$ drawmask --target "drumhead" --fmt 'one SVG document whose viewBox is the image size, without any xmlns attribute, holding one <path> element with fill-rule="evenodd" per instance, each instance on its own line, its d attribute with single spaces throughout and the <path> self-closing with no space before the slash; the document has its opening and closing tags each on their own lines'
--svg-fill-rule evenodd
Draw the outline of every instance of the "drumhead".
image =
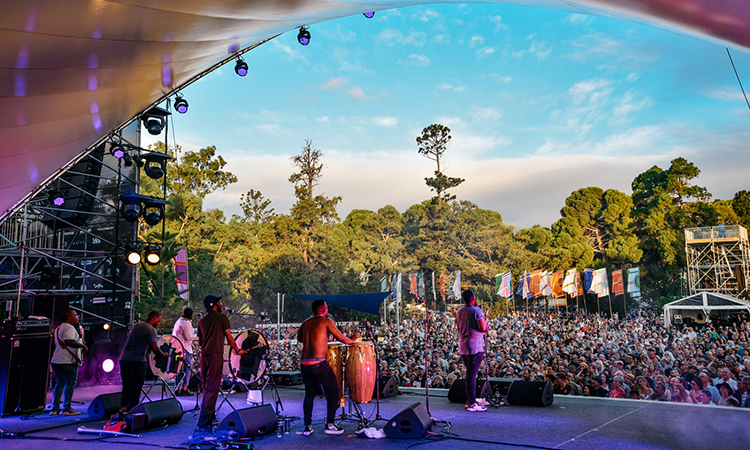
<svg viewBox="0 0 750 450">
<path fill-rule="evenodd" d="M 232 370 L 237 377 L 248 382 L 253 382 L 259 379 L 265 371 L 267 363 L 265 357 L 269 350 L 267 340 L 261 332 L 251 329 L 240 333 L 235 337 L 235 341 L 239 349 L 246 350 L 246 354 L 242 356 L 237 355 L 234 351 L 230 353 L 230 365 Z"/>
<path fill-rule="evenodd" d="M 157 345 L 162 352 L 170 356 L 165 359 L 156 357 L 153 353 L 149 352 L 149 365 L 154 375 L 159 378 L 166 380 L 174 378 L 177 374 L 181 372 L 184 362 L 181 357 L 185 352 L 185 348 L 180 339 L 172 335 L 165 335 L 158 338 Z"/>
</svg>

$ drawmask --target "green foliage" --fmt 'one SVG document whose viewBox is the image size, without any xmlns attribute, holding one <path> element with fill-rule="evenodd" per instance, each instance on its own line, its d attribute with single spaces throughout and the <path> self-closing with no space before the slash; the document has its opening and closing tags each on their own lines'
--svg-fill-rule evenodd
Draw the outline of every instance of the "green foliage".
<svg viewBox="0 0 750 450">
<path fill-rule="evenodd" d="M 417 137 L 418 152 L 427 158 L 436 162 L 436 169 L 434 172 L 435 177 L 425 177 L 426 184 L 436 193 L 437 205 L 436 216 L 440 216 L 443 201 L 448 202 L 455 200 L 455 196 L 447 194 L 446 190 L 456 187 L 465 181 L 461 178 L 449 177 L 443 173 L 441 166 L 441 160 L 451 139 L 449 127 L 438 124 L 432 124 L 422 130 L 422 135 Z"/>
<path fill-rule="evenodd" d="M 737 216 L 738 222 L 746 228 L 750 228 L 750 193 L 746 190 L 741 190 L 736 193 L 731 201 L 731 207 Z"/>
</svg>

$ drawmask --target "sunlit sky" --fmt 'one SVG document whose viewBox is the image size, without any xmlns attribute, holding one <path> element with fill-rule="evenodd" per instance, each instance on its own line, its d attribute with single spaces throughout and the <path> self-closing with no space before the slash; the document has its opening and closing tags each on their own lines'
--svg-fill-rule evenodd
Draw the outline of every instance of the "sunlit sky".
<svg viewBox="0 0 750 450">
<path fill-rule="evenodd" d="M 295 196 L 288 178 L 294 169 L 289 157 L 300 152 L 307 138 L 323 153 L 324 170 L 319 192 L 344 197 L 338 209 L 341 220 L 353 209 L 377 209 L 390 203 L 400 211 L 433 195 L 423 181 L 436 170 L 433 162 L 417 154 L 416 137 L 432 122 L 450 126 L 453 138 L 446 154 L 447 175 L 467 180 L 452 193 L 481 207 L 501 212 L 505 223 L 518 228 L 553 224 L 571 191 L 590 186 L 618 189 L 629 194 L 632 179 L 655 164 L 666 169 L 674 158 L 683 156 L 703 170 L 697 181 L 717 198 L 731 198 L 737 190 L 748 189 L 750 115 L 724 45 L 623 21 L 543 9 L 492 4 L 426 5 L 376 13 L 372 20 L 359 15 L 311 26 L 311 45 L 298 45 L 295 32 L 287 33 L 245 54 L 251 73 L 240 79 L 229 64 L 182 91 L 191 108 L 186 115 L 175 115 L 168 139 L 191 151 L 214 144 L 239 182 L 206 198 L 205 207 L 222 209 L 228 217 L 239 212 L 240 195 L 251 189 L 260 190 L 278 212 L 287 214 Z M 741 81 L 750 88 L 750 53 L 730 47 Z"/>
</svg>

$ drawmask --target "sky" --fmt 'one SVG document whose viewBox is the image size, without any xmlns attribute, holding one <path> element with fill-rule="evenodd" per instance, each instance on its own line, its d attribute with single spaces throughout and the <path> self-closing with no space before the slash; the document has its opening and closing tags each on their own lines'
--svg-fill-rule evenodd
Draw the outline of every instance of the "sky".
<svg viewBox="0 0 750 450">
<path fill-rule="evenodd" d="M 323 174 L 318 193 L 344 197 L 337 210 L 342 221 L 352 209 L 376 210 L 389 204 L 401 211 L 434 195 L 423 181 L 434 173 L 435 163 L 417 153 L 416 137 L 433 122 L 450 127 L 452 139 L 444 157 L 448 176 L 467 180 L 451 192 L 461 199 L 501 213 L 504 223 L 519 228 L 554 224 L 567 197 L 577 189 L 593 186 L 630 193 L 632 180 L 654 165 L 667 169 L 674 158 L 683 157 L 697 165 L 702 173 L 694 183 L 706 187 L 715 199 L 730 199 L 738 190 L 748 189 L 750 114 L 724 45 L 620 20 L 527 7 L 495 4 L 451 4 L 412 7 L 378 12 L 372 20 L 359 15 L 310 26 L 311 42 L 306 48 L 298 44 L 293 30 L 245 54 L 250 73 L 241 79 L 228 64 L 183 90 L 190 107 L 187 115 L 174 114 L 168 139 L 189 151 L 212 145 L 227 162 L 226 169 L 237 175 L 238 182 L 207 197 L 204 206 L 223 210 L 227 217 L 241 213 L 239 196 L 251 189 L 262 191 L 277 213 L 287 213 L 294 202 L 294 190 L 288 179 L 294 168 L 290 160 L 310 140 L 323 154 Z M 750 52 L 730 47 L 741 81 L 750 89 Z"/>
</svg>

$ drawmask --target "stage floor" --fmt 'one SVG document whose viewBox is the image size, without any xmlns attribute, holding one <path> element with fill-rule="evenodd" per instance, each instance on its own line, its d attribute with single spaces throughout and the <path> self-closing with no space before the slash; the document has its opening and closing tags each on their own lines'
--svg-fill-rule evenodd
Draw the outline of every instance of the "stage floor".
<svg viewBox="0 0 750 450">
<path fill-rule="evenodd" d="M 601 449 L 699 449 L 745 450 L 750 448 L 750 410 L 670 403 L 558 396 L 550 407 L 506 406 L 484 412 L 466 412 L 461 404 L 448 402 L 445 391 L 430 391 L 429 409 L 433 418 L 450 424 L 439 423 L 432 427 L 432 435 L 418 440 L 398 439 L 360 439 L 356 437 L 357 422 L 344 422 L 345 434 L 338 436 L 325 435 L 322 431 L 325 401 L 317 397 L 313 416 L 315 431 L 310 437 L 302 435 L 302 403 L 304 392 L 301 386 L 278 388 L 285 415 L 300 418 L 294 422 L 290 433 L 279 438 L 274 434 L 250 442 L 258 449 L 329 449 L 358 447 L 376 450 L 385 449 L 405 449 L 422 442 L 432 449 L 470 448 L 475 449 L 508 448 Z M 74 399 L 85 404 L 73 406 L 84 414 L 78 416 L 51 416 L 41 411 L 27 417 L 11 416 L 0 419 L 0 427 L 6 434 L 23 432 L 26 436 L 1 438 L 0 446 L 5 450 L 48 448 L 78 450 L 144 448 L 151 446 L 165 448 L 185 448 L 197 420 L 195 412 L 186 412 L 180 423 L 161 429 L 146 431 L 140 438 L 122 437 L 100 437 L 96 435 L 77 434 L 77 427 L 102 428 L 104 421 L 93 421 L 85 413 L 88 403 L 99 394 L 119 391 L 118 385 L 76 389 Z M 415 401 L 426 405 L 424 393 L 406 393 L 380 401 L 381 416 L 389 419 Z M 229 397 L 236 408 L 246 408 L 246 393 L 237 393 Z M 195 397 L 178 397 L 184 409 L 189 410 L 195 406 Z M 371 417 L 375 415 L 375 402 L 362 408 Z M 219 420 L 232 411 L 225 404 L 219 411 Z M 152 399 L 159 400 L 158 388 L 154 388 Z M 381 429 L 386 422 L 377 422 L 374 426 Z M 266 402 L 271 403 L 272 397 L 267 390 Z"/>
</svg>

